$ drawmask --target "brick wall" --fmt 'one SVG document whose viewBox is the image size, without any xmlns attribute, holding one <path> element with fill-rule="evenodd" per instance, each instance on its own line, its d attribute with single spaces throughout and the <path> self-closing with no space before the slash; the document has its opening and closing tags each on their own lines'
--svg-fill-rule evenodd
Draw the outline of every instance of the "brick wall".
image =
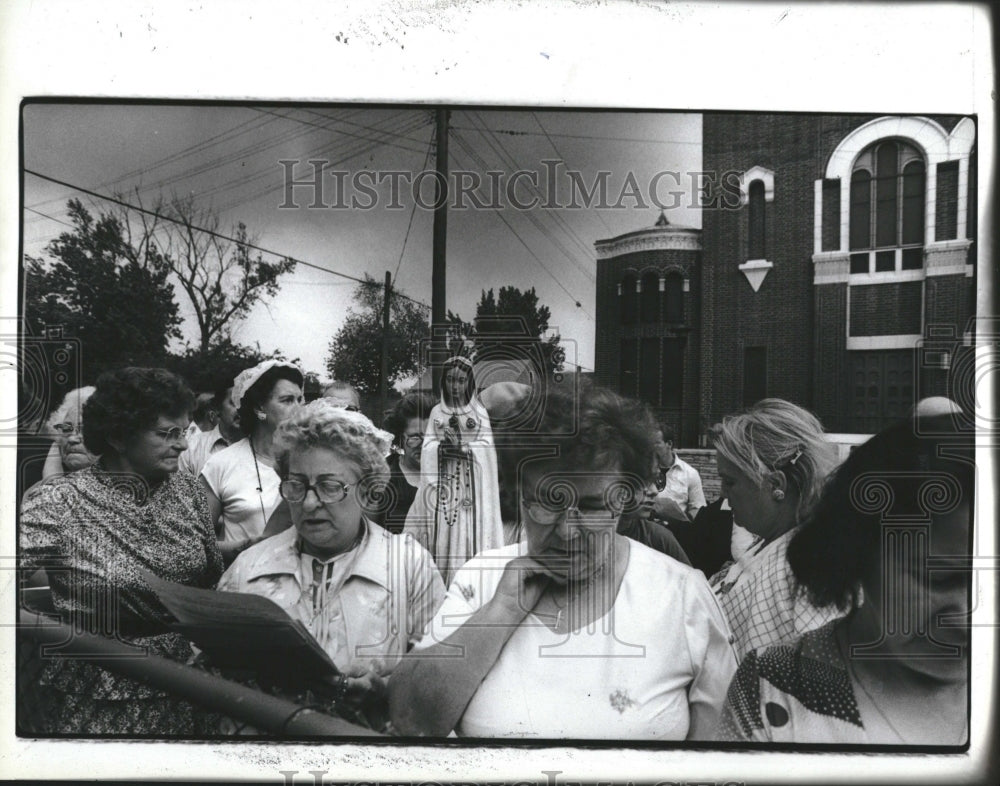
<svg viewBox="0 0 1000 786">
<path fill-rule="evenodd" d="M 904 282 L 854 286 L 850 286 L 850 336 L 877 336 L 921 333 L 923 281 Z"/>
<path fill-rule="evenodd" d="M 851 431 L 852 427 L 849 421 L 849 400 L 846 334 L 844 322 L 847 306 L 847 285 L 843 283 L 814 285 L 814 309 L 815 329 L 813 354 L 815 389 L 813 397 L 813 411 L 828 430 L 839 432 Z"/>
<path fill-rule="evenodd" d="M 737 267 L 748 259 L 748 209 L 708 209 L 703 212 L 703 275 L 711 291 L 703 292 L 703 309 L 712 311 L 713 324 L 705 330 L 703 343 L 713 344 L 702 384 L 703 417 L 708 422 L 742 408 L 743 349 L 748 346 L 767 346 L 767 392 L 812 408 L 814 396 L 813 366 L 814 298 L 812 277 L 814 181 L 822 177 L 827 157 L 847 132 L 868 117 L 831 118 L 815 115 L 705 115 L 703 169 L 713 172 L 745 171 L 757 164 L 774 171 L 774 199 L 765 206 L 768 260 L 774 264 L 756 293 Z"/>
</svg>

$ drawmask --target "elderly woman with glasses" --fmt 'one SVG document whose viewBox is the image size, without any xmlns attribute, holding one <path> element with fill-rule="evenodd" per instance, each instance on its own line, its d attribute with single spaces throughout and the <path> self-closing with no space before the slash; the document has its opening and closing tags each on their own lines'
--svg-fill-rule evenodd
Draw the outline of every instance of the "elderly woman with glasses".
<svg viewBox="0 0 1000 786">
<path fill-rule="evenodd" d="M 480 553 L 456 573 L 445 602 L 413 655 L 403 661 L 389 686 L 391 714 L 396 731 L 406 735 L 498 737 L 702 740 L 712 733 L 736 662 L 724 617 L 702 573 L 615 532 L 619 515 L 638 506 L 653 458 L 653 424 L 643 406 L 602 389 L 587 389 L 576 398 L 553 390 L 544 395 L 534 445 L 522 444 L 519 483 L 524 538 L 520 543 Z"/>
<path fill-rule="evenodd" d="M 46 424 L 48 430 L 53 437 L 54 441 L 42 470 L 42 479 L 89 467 L 97 458 L 88 451 L 83 441 L 82 410 L 85 403 L 96 389 L 92 386 L 86 386 L 69 391 L 60 405 L 52 414 Z"/>
<path fill-rule="evenodd" d="M 332 686 L 332 709 L 357 722 L 372 724 L 372 717 L 385 716 L 385 682 L 402 656 L 418 638 L 444 598 L 444 587 L 430 554 L 410 536 L 390 534 L 364 515 L 373 497 L 383 494 L 388 471 L 385 458 L 392 436 L 374 426 L 364 415 L 346 410 L 322 398 L 304 406 L 279 426 L 273 439 L 282 497 L 288 502 L 293 526 L 241 553 L 219 582 L 219 590 L 255 593 L 271 599 L 308 629 L 344 676 Z"/>
<path fill-rule="evenodd" d="M 142 577 L 143 569 L 168 580 L 199 587 L 213 587 L 223 569 L 205 497 L 193 476 L 176 471 L 195 397 L 179 377 L 163 369 L 127 368 L 102 375 L 83 409 L 83 444 L 99 459 L 91 466 L 42 482 L 24 496 L 20 520 L 20 567 L 25 570 L 48 569 L 53 606 L 63 619 L 80 630 L 112 636 L 151 653 L 183 661 L 191 655 L 190 645 L 167 629 L 168 615 Z M 169 694 L 104 670 L 84 659 L 46 658 L 39 678 L 33 683 L 32 718 L 44 717 L 31 730 L 44 733 L 184 735 L 197 732 L 202 715 L 190 705 Z"/>
</svg>

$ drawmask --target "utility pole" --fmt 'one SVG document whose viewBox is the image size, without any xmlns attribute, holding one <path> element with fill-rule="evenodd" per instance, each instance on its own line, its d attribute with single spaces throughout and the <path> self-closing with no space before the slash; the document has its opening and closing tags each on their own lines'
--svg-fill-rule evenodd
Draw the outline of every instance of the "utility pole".
<svg viewBox="0 0 1000 786">
<path fill-rule="evenodd" d="M 434 393 L 439 394 L 439 369 L 446 358 L 447 342 L 444 333 L 446 321 L 446 248 L 448 204 L 448 129 L 450 110 L 440 107 L 436 112 L 436 144 L 435 163 L 437 175 L 435 179 L 435 207 L 433 224 L 431 349 L 429 363 Z"/>
<path fill-rule="evenodd" d="M 390 272 L 386 270 L 385 277 L 384 299 L 382 325 L 381 358 L 379 390 L 379 421 L 376 425 L 381 426 L 381 422 L 385 415 L 387 404 L 389 336 L 391 287 L 392 277 Z"/>
</svg>

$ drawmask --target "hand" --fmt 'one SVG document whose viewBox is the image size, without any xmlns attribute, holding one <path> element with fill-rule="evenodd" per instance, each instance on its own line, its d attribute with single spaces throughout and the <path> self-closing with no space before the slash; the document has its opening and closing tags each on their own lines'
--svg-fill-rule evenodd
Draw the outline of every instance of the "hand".
<svg viewBox="0 0 1000 786">
<path fill-rule="evenodd" d="M 505 568 L 490 604 L 499 604 L 520 621 L 535 607 L 553 577 L 541 563 L 529 556 L 521 556 L 510 561 Z"/>
<path fill-rule="evenodd" d="M 443 442 L 447 445 L 458 445 L 460 441 L 458 433 L 448 425 L 443 428 Z"/>
<path fill-rule="evenodd" d="M 664 495 L 656 498 L 654 502 L 653 512 L 656 517 L 663 520 L 675 520 L 684 522 L 689 521 L 687 514 L 674 500 L 669 497 Z"/>
<path fill-rule="evenodd" d="M 346 705 L 355 708 L 359 708 L 373 701 L 385 701 L 387 694 L 387 683 L 385 679 L 372 669 L 362 666 L 356 666 L 344 672 L 348 680 L 347 690 L 343 700 Z"/>
</svg>

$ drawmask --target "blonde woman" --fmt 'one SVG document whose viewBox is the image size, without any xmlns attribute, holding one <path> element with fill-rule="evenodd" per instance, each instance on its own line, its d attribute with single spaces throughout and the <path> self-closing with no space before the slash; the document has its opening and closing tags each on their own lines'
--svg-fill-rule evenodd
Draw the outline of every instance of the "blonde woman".
<svg viewBox="0 0 1000 786">
<path fill-rule="evenodd" d="M 709 581 L 727 616 L 740 658 L 752 649 L 773 644 L 820 626 L 839 615 L 836 607 L 818 608 L 810 603 L 789 569 L 785 553 L 793 534 L 817 502 L 825 480 L 836 464 L 835 447 L 826 440 L 820 421 L 805 409 L 783 399 L 763 399 L 745 412 L 728 418 L 714 428 L 714 443 L 723 496 L 728 499 L 735 522 L 756 536 L 754 542 L 733 562 L 727 563 Z"/>
</svg>

